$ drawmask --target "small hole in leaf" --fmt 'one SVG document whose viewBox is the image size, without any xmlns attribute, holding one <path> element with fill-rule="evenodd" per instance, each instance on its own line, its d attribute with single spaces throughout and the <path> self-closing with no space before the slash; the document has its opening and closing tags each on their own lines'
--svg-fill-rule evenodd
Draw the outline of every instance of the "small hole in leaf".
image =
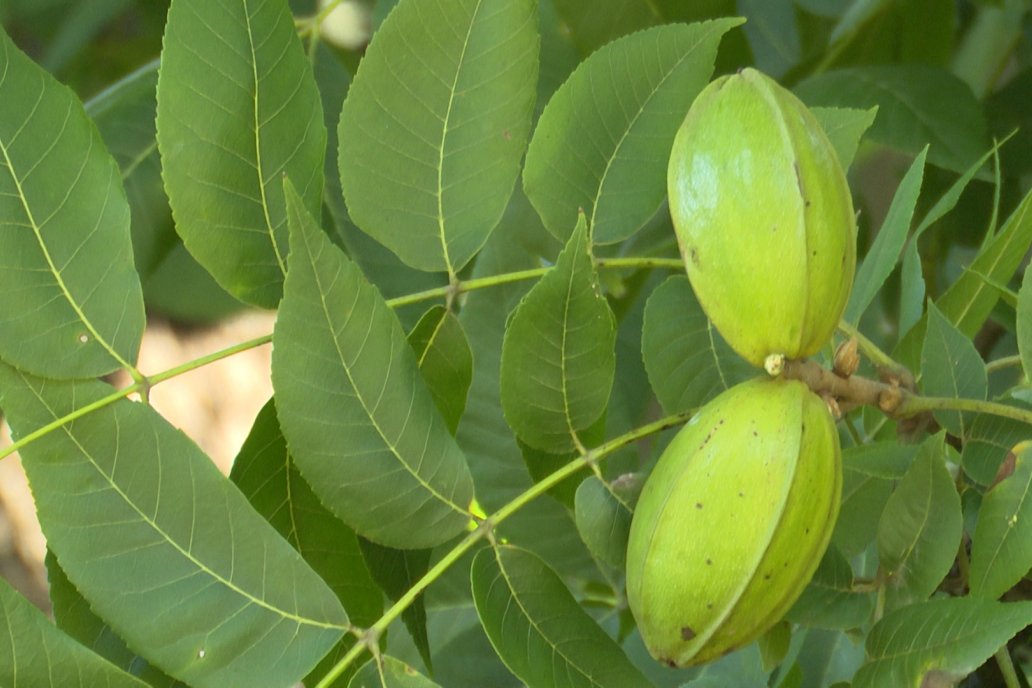
<svg viewBox="0 0 1032 688">
<path fill-rule="evenodd" d="M 204 650 L 203 648 L 198 651 L 198 655 L 197 655 L 199 659 L 203 659 L 205 657 L 206 653 L 205 648 Z"/>
</svg>

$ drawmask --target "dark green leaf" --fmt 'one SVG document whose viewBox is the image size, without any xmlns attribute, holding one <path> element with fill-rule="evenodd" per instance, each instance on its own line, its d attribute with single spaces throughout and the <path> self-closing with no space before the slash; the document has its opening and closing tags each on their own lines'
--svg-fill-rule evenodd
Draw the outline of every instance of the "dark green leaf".
<svg viewBox="0 0 1032 688">
<path fill-rule="evenodd" d="M 915 445 L 903 445 L 896 442 L 879 442 L 843 450 L 843 485 L 841 507 L 831 541 L 849 558 L 862 553 L 876 537 L 879 517 L 893 489 L 894 481 L 903 476 L 912 462 L 916 449 Z"/>
<path fill-rule="evenodd" d="M 754 56 L 756 68 L 776 79 L 780 79 L 792 67 L 798 63 L 802 55 L 802 47 L 796 19 L 794 3 L 790 0 L 739 0 L 737 4 L 737 12 L 748 19 L 743 28 Z"/>
<path fill-rule="evenodd" d="M 998 598 L 1032 570 L 1032 458 L 1032 451 L 1026 441 L 1015 450 L 1013 472 L 992 488 L 983 498 L 973 539 L 969 580 L 972 595 L 994 599 Z"/>
<path fill-rule="evenodd" d="M 925 600 L 932 594 L 949 571 L 957 554 L 962 534 L 962 520 L 959 497 L 944 461 L 944 437 L 941 433 L 927 439 L 921 446 L 912 466 L 889 499 L 879 521 L 877 540 L 879 556 L 888 582 L 888 603 L 891 608 L 910 602 Z"/>
<path fill-rule="evenodd" d="M 825 132 L 836 151 L 840 163 L 843 169 L 848 170 L 855 156 L 860 140 L 875 120 L 879 108 L 875 106 L 868 109 L 841 108 L 831 107 L 815 107 L 811 109 L 813 114 Z"/>
<path fill-rule="evenodd" d="M 944 69 L 923 65 L 896 65 L 856 67 L 825 72 L 801 82 L 796 89 L 797 95 L 809 105 L 867 108 L 878 106 L 878 116 L 869 133 L 872 140 L 915 154 L 930 142 L 928 162 L 962 173 L 987 147 L 986 123 L 980 106 L 967 85 Z"/>
<path fill-rule="evenodd" d="M 922 387 L 925 394 L 931 396 L 962 398 L 981 400 L 986 399 L 988 388 L 987 374 L 984 362 L 971 340 L 955 328 L 939 311 L 934 304 L 929 304 L 927 321 L 928 327 L 923 347 L 921 365 Z M 937 421 L 955 436 L 966 439 L 974 416 L 953 411 L 936 411 L 934 415 Z"/>
<path fill-rule="evenodd" d="M 760 649 L 762 666 L 765 671 L 770 672 L 777 668 L 784 660 L 788 653 L 792 637 L 792 625 L 786 620 L 781 620 L 757 640 Z"/>
<path fill-rule="evenodd" d="M 259 413 L 248 436 L 234 461 L 230 477 L 256 510 L 294 547 L 331 588 L 345 608 L 352 623 L 359 627 L 369 627 L 381 616 L 383 594 L 365 564 L 354 532 L 333 516 L 318 500 L 293 463 L 279 425 L 274 403 L 270 400 Z M 348 633 L 305 679 L 314 684 L 354 643 L 354 637 Z"/>
<path fill-rule="evenodd" d="M 391 600 L 397 601 L 428 571 L 431 553 L 431 549 L 411 550 L 399 550 L 380 546 L 362 538 L 360 542 L 362 554 L 375 580 Z M 432 670 L 424 597 L 420 594 L 402 613 L 402 618 L 426 666 Z"/>
<path fill-rule="evenodd" d="M 93 610 L 147 660 L 172 676 L 197 687 L 287 685 L 303 677 L 339 639 L 349 620 L 331 590 L 273 529 L 191 441 L 144 404 L 122 400 L 99 409 L 24 447 L 21 456 L 36 498 L 37 512 L 45 535 L 62 568 Z M 111 387 L 96 381 L 57 382 L 40 380 L 0 364 L 0 400 L 17 437 L 111 394 Z"/>
<path fill-rule="evenodd" d="M 85 103 L 86 112 L 96 124 L 103 140 L 119 167 L 131 210 L 131 230 L 136 268 L 143 277 L 149 275 L 178 240 L 174 230 L 167 198 L 162 185 L 160 160 L 157 152 L 155 121 L 158 62 L 154 61 L 145 65 Z"/>
<path fill-rule="evenodd" d="M 873 592 L 861 593 L 853 591 L 853 571 L 849 562 L 835 546 L 830 546 L 826 552 L 813 578 L 798 600 L 785 617 L 795 623 L 819 628 L 847 630 L 860 627 L 868 622 L 874 610 L 875 597 Z"/>
<path fill-rule="evenodd" d="M 500 376 L 501 400 L 506 419 L 519 438 L 532 447 L 553 453 L 567 452 L 577 448 L 581 440 L 577 435 L 595 423 L 606 409 L 615 371 L 615 319 L 605 298 L 601 295 L 584 216 L 580 215 L 577 227 L 553 268 L 537 283 L 520 303 L 509 322 L 503 343 Z"/>
<path fill-rule="evenodd" d="M 659 18 L 649 2 L 628 2 L 624 0 L 554 0 L 555 6 L 574 42 L 583 55 L 589 55 L 602 46 L 628 33 L 648 27 L 659 22 Z"/>
<path fill-rule="evenodd" d="M 184 684 L 175 681 L 148 664 L 144 659 L 127 647 L 125 643 L 108 624 L 94 614 L 88 603 L 81 595 L 61 568 L 52 552 L 48 552 L 45 560 L 50 599 L 56 624 L 62 631 L 119 668 L 140 678 L 150 685 L 161 688 L 185 688 Z"/>
<path fill-rule="evenodd" d="M 347 688 L 439 688 L 438 684 L 428 679 L 410 666 L 392 657 L 385 655 L 368 662 L 359 670 L 349 684 Z"/>
<path fill-rule="evenodd" d="M 630 236 L 655 214 L 665 198 L 667 165 L 672 141 L 690 105 L 712 73 L 714 59 L 721 37 L 742 20 L 726 19 L 690 25 L 666 25 L 631 35 L 603 48 L 582 63 L 548 103 L 538 123 L 527 154 L 523 180 L 524 189 L 551 234 L 567 241 L 581 211 L 586 212 L 593 241 L 604 245 Z"/>
<path fill-rule="evenodd" d="M 376 289 L 367 283 L 358 268 L 331 242 L 305 210 L 288 180 L 285 187 L 291 236 L 290 266 L 273 338 L 272 376 L 280 422 L 296 465 L 325 506 L 362 536 L 394 548 L 423 548 L 441 544 L 463 530 L 469 518 L 467 509 L 474 491 L 463 453 L 456 445 L 419 372 L 416 359 L 397 320 Z"/>
<path fill-rule="evenodd" d="M 245 1 L 173 0 L 168 14 L 158 84 L 157 135 L 165 183 L 178 232 L 193 256 L 230 292 L 254 306 L 273 307 L 280 301 L 289 238 L 281 178 L 287 175 L 299 185 L 306 209 L 316 214 L 320 210 L 326 137 L 318 89 L 285 0 L 256 3 Z"/>
<path fill-rule="evenodd" d="M 27 371 L 53 378 L 96 377 L 134 364 L 144 326 L 143 296 L 134 267 L 129 225 L 131 216 L 117 165 L 104 147 L 100 135 L 73 93 L 31 62 L 0 29 L 0 292 L 8 295 L 0 312 L 0 359 Z"/>
<path fill-rule="evenodd" d="M 585 479 L 577 489 L 575 500 L 575 519 L 578 531 L 588 548 L 595 557 L 615 568 L 622 569 L 625 561 L 627 544 L 634 504 L 641 489 L 643 480 L 641 474 L 626 474 L 609 483 L 604 482 L 593 476 Z"/>
<path fill-rule="evenodd" d="M 872 630 L 866 640 L 867 661 L 856 674 L 852 684 L 853 688 L 882 688 L 893 686 L 947 685 L 954 683 L 926 684 L 922 680 L 938 676 L 940 680 L 958 680 L 971 673 L 1019 631 L 1032 623 L 1032 601 L 1006 604 L 973 598 L 943 598 L 912 605 L 889 613 Z"/>
<path fill-rule="evenodd" d="M 18 593 L 4 580 L 0 578 L 0 615 L 3 619 L 3 631 L 0 635 L 0 683 L 7 686 L 28 686 L 33 688 L 146 688 L 147 684 L 122 671 L 76 642 L 53 626 L 42 613 Z"/>
<path fill-rule="evenodd" d="M 844 316 L 851 323 L 857 323 L 897 264 L 906 241 L 921 188 L 927 151 L 927 145 L 916 157 L 900 183 L 881 227 L 857 272 L 852 291 Z"/>
<path fill-rule="evenodd" d="M 416 355 L 418 365 L 437 406 L 454 436 L 465 407 L 467 394 L 473 376 L 473 358 L 466 335 L 457 317 L 443 306 L 434 306 L 425 313 L 408 335 L 408 340 Z"/>
<path fill-rule="evenodd" d="M 970 425 L 968 437 L 964 444 L 962 455 L 962 464 L 966 475 L 979 485 L 987 487 L 992 483 L 1008 452 L 1017 444 L 1032 437 L 1032 426 L 1022 422 L 989 414 L 978 414 Z"/>
<path fill-rule="evenodd" d="M 658 399 L 667 413 L 693 410 L 737 383 L 756 375 L 755 369 L 733 352 L 707 318 L 696 298 L 687 277 L 681 275 L 671 277 L 653 291 L 646 306 L 642 338 L 642 354 L 649 379 Z"/>
<path fill-rule="evenodd" d="M 579 605 L 553 570 L 533 553 L 511 546 L 499 546 L 481 551 L 474 560 L 471 574 L 475 604 L 482 623 L 496 651 L 512 672 L 531 688 L 558 688 L 589 685 L 598 687 L 629 688 L 651 685 L 628 660 L 620 648 Z"/>
<path fill-rule="evenodd" d="M 396 253 L 406 264 L 423 270 L 457 272 L 478 252 L 502 215 L 512 191 L 529 132 L 536 90 L 539 46 L 536 5 L 530 0 L 402 0 L 378 30 L 360 65 L 343 108 L 338 132 L 340 176 L 352 219 L 363 230 Z"/>
</svg>

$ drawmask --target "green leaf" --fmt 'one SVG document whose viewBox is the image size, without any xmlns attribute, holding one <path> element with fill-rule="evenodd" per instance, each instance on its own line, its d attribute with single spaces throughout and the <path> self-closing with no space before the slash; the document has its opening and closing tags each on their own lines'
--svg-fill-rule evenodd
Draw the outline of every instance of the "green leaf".
<svg viewBox="0 0 1032 688">
<path fill-rule="evenodd" d="M 0 29 L 0 292 L 8 295 L 0 312 L 0 359 L 27 371 L 52 378 L 95 377 L 134 365 L 145 321 L 141 288 L 134 266 L 129 227 L 130 215 L 118 168 L 104 147 L 100 135 L 73 93 L 36 65 Z"/>
<path fill-rule="evenodd" d="M 0 616 L 4 621 L 0 638 L 0 683 L 9 686 L 20 686 L 64 688 L 145 688 L 147 684 L 122 671 L 76 642 L 53 626 L 42 613 L 17 592 L 4 580 L 0 578 Z"/>
<path fill-rule="evenodd" d="M 454 436 L 464 410 L 467 396 L 473 373 L 473 357 L 463 328 L 457 317 L 445 307 L 439 305 L 429 308 L 408 335 L 408 341 L 414 350 L 419 368 L 428 386 L 437 407 L 447 424 L 450 431 Z"/>
<path fill-rule="evenodd" d="M 411 266 L 423 270 L 457 272 L 479 251 L 504 211 L 513 188 L 530 129 L 537 83 L 539 38 L 536 29 L 537 5 L 529 0 L 402 0 L 378 30 L 360 65 L 343 108 L 338 132 L 340 174 L 348 207 L 356 224 Z"/>
<path fill-rule="evenodd" d="M 849 562 L 836 547 L 831 546 L 825 553 L 811 581 L 785 617 L 792 622 L 811 627 L 846 630 L 861 627 L 869 621 L 874 610 L 875 600 L 874 592 L 862 593 L 853 591 L 853 570 Z"/>
<path fill-rule="evenodd" d="M 1032 601 L 1006 604 L 975 598 L 943 598 L 912 605 L 887 614 L 871 631 L 866 640 L 867 661 L 856 674 L 852 684 L 853 688 L 880 688 L 891 686 L 949 685 L 971 673 L 1019 631 L 1032 623 Z M 938 675 L 939 683 L 921 683 L 927 679 L 934 679 Z"/>
<path fill-rule="evenodd" d="M 1018 293 L 1017 314 L 1017 344 L 1022 364 L 1022 368 L 1027 379 L 1032 379 L 1032 275 L 1032 271 L 1026 270 L 1023 276 L 1021 286 Z"/>
<path fill-rule="evenodd" d="M 875 120 L 878 109 L 876 105 L 868 109 L 824 107 L 815 107 L 811 110 L 835 149 L 840 163 L 843 169 L 848 170 L 855 156 L 860 140 Z"/>
<path fill-rule="evenodd" d="M 36 499 L 37 513 L 50 547 L 66 574 L 90 605 L 130 646 L 171 676 L 198 688 L 289 684 L 303 677 L 341 636 L 349 620 L 331 590 L 250 505 L 198 447 L 145 404 L 122 400 L 102 407 L 25 446 L 20 453 Z M 18 437 L 109 395 L 112 388 L 97 381 L 44 381 L 0 364 L 0 403 Z"/>
<path fill-rule="evenodd" d="M 615 568 L 622 569 L 625 562 L 627 544 L 634 505 L 643 482 L 641 474 L 624 474 L 611 483 L 604 482 L 595 476 L 591 476 L 580 483 L 575 496 L 575 522 L 582 539 L 595 557 Z"/>
<path fill-rule="evenodd" d="M 383 547 L 367 540 L 361 539 L 360 543 L 362 554 L 376 582 L 392 601 L 398 601 L 428 570 L 432 549 L 414 550 L 401 550 Z M 402 619 L 412 638 L 427 668 L 432 669 L 432 664 L 426 625 L 427 621 L 424 599 L 420 594 L 402 613 Z"/>
<path fill-rule="evenodd" d="M 951 211 L 957 204 L 968 184 L 1002 145 L 1002 141 L 996 143 L 965 171 L 936 202 L 926 214 L 915 230 L 904 252 L 901 274 L 899 331 L 906 333 L 920 320 L 923 311 L 925 288 L 917 242 L 921 235 L 932 225 Z"/>
<path fill-rule="evenodd" d="M 1032 454 L 1026 442 L 1014 452 L 1014 471 L 985 494 L 978 517 L 978 522 L 972 539 L 971 566 L 968 579 L 972 595 L 992 599 L 998 598 L 1018 582 L 1032 570 Z"/>
<path fill-rule="evenodd" d="M 259 413 L 248 436 L 233 463 L 230 477 L 258 513 L 266 519 L 325 581 L 343 605 L 351 623 L 359 627 L 369 627 L 380 617 L 383 609 L 382 592 L 367 568 L 355 533 L 333 516 L 319 501 L 294 464 L 281 431 L 274 404 L 271 399 Z M 305 679 L 314 685 L 356 641 L 348 633 Z"/>
<path fill-rule="evenodd" d="M 912 463 L 916 450 L 915 445 L 903 445 L 897 442 L 880 442 L 849 448 L 843 451 L 843 488 L 839 514 L 831 541 L 848 557 L 853 557 L 863 552 L 876 537 L 878 526 L 878 520 L 891 493 L 896 480 L 902 477 Z"/>
<path fill-rule="evenodd" d="M 148 685 L 163 688 L 186 688 L 183 684 L 163 674 L 126 646 L 125 641 L 120 638 L 111 627 L 93 613 L 86 601 L 67 577 L 53 553 L 48 551 L 45 561 L 52 610 L 57 626 L 66 634 L 121 669 L 144 680 Z"/>
<path fill-rule="evenodd" d="M 733 352 L 706 316 L 697 300 L 685 275 L 671 276 L 651 293 L 646 306 L 642 337 L 642 355 L 651 385 L 665 411 L 670 414 L 697 408 L 724 390 L 755 375 L 755 369 Z"/>
<path fill-rule="evenodd" d="M 892 607 L 926 599 L 932 594 L 949 571 L 956 556 L 962 535 L 962 521 L 960 500 L 949 472 L 944 463 L 944 438 L 941 432 L 923 442 L 911 467 L 889 499 L 879 521 L 877 540 L 879 556 L 888 582 L 888 604 Z"/>
<path fill-rule="evenodd" d="M 987 142 L 986 125 L 981 106 L 965 83 L 942 68 L 923 65 L 865 66 L 828 71 L 804 80 L 794 90 L 810 106 L 842 106 L 866 109 L 875 106 L 879 107 L 878 116 L 868 134 L 872 140 L 916 155 L 921 149 L 930 143 L 928 162 L 961 173 L 982 154 Z"/>
<path fill-rule="evenodd" d="M 614 378 L 616 323 L 606 299 L 601 295 L 584 216 L 580 215 L 577 227 L 553 268 L 526 295 L 510 318 L 503 341 L 500 375 L 501 400 L 506 419 L 518 437 L 532 447 L 554 454 L 574 450 L 580 441 L 577 435 L 592 425 L 605 411 Z"/>
<path fill-rule="evenodd" d="M 473 486 L 463 453 L 455 443 L 420 374 L 415 356 L 394 314 L 357 268 L 314 223 L 288 179 L 285 184 L 292 245 L 287 281 L 273 337 L 272 379 L 281 426 L 296 465 L 325 506 L 362 536 L 393 548 L 424 548 L 443 543 L 463 530 L 469 518 L 467 507 L 473 495 Z"/>
<path fill-rule="evenodd" d="M 85 111 L 94 121 L 105 144 L 120 169 L 131 212 L 131 231 L 136 268 L 144 278 L 152 272 L 172 247 L 178 242 L 161 179 L 161 164 L 157 149 L 155 123 L 158 61 L 151 61 L 85 103 Z"/>
<path fill-rule="evenodd" d="M 524 190 L 551 233 L 562 240 L 567 240 L 581 210 L 587 214 L 593 241 L 600 244 L 617 242 L 636 232 L 659 208 L 665 199 L 667 165 L 672 141 L 692 101 L 710 77 L 720 38 L 743 20 L 725 19 L 691 25 L 664 25 L 625 37 L 594 53 L 579 66 L 548 103 L 538 123 L 528 150 L 523 179 Z"/>
<path fill-rule="evenodd" d="M 794 3 L 790 1 L 780 0 L 738 0 L 737 12 L 748 19 L 743 28 L 755 58 L 755 67 L 778 81 L 794 66 L 801 60 L 802 49 Z"/>
<path fill-rule="evenodd" d="M 281 177 L 288 176 L 299 184 L 306 209 L 316 214 L 320 210 L 326 137 L 318 89 L 285 0 L 273 0 L 259 3 L 242 0 L 215 3 L 208 0 L 173 0 L 168 13 L 158 84 L 157 135 L 165 183 L 177 229 L 191 254 L 230 292 L 245 302 L 264 307 L 275 307 L 281 297 L 289 241 Z"/>
<path fill-rule="evenodd" d="M 428 679 L 410 666 L 399 660 L 385 655 L 368 662 L 359 670 L 349 684 L 347 688 L 439 688 L 438 684 Z"/>
<path fill-rule="evenodd" d="M 538 557 L 528 551 L 511 546 L 500 546 L 480 551 L 474 560 L 471 574 L 474 601 L 483 626 L 496 651 L 508 668 L 530 688 L 558 688 L 589 685 L 600 687 L 629 688 L 651 685 L 630 662 L 619 647 L 578 604 L 556 573 Z"/>
<path fill-rule="evenodd" d="M 897 264 L 906 241 L 921 188 L 928 146 L 926 146 L 916 157 L 901 181 L 881 227 L 857 272 L 850 298 L 844 316 L 849 323 L 857 323 Z"/>
<path fill-rule="evenodd" d="M 971 340 L 955 328 L 939 311 L 934 304 L 929 304 L 927 317 L 928 327 L 923 347 L 921 365 L 922 386 L 924 394 L 932 396 L 985 400 L 988 392 L 988 382 L 985 364 Z M 972 415 L 954 411 L 936 411 L 934 416 L 950 433 L 961 438 L 967 437 L 973 419 Z"/>
<path fill-rule="evenodd" d="M 1032 437 L 1032 426 L 1019 421 L 990 414 L 978 414 L 969 426 L 968 435 L 962 451 L 962 465 L 966 475 L 979 485 L 988 487 L 993 481 L 1008 452 L 1017 444 Z"/>
<path fill-rule="evenodd" d="M 660 18 L 649 2 L 627 2 L 623 0 L 553 0 L 565 28 L 569 33 L 581 54 L 588 56 L 604 45 L 628 33 L 648 27 L 659 22 Z"/>
</svg>

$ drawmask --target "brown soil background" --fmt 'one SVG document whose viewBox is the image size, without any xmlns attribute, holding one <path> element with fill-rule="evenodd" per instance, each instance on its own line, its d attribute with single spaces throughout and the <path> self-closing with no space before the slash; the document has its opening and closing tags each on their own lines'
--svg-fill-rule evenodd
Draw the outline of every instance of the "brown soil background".
<svg viewBox="0 0 1032 688">
<path fill-rule="evenodd" d="M 245 440 L 255 416 L 272 394 L 269 370 L 271 346 L 265 345 L 230 357 L 157 385 L 150 392 L 151 405 L 174 426 L 182 430 L 200 446 L 223 472 L 228 474 L 234 457 Z M 46 541 L 39 527 L 31 494 L 19 458 L 16 453 L 0 461 L 0 574 L 42 610 L 50 611 L 45 568 Z M 205 329 L 178 329 L 163 321 L 150 321 L 142 342 L 138 365 L 144 375 L 151 375 L 238 343 L 270 333 L 274 322 L 274 313 L 248 312 Z M 4 424 L 0 429 L 0 449 L 11 444 L 9 428 Z"/>
</svg>

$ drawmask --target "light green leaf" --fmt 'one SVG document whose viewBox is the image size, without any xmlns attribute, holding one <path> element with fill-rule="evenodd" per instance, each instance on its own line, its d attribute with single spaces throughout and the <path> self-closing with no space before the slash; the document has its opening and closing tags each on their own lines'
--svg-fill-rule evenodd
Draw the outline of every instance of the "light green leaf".
<svg viewBox="0 0 1032 688">
<path fill-rule="evenodd" d="M 473 372 L 473 357 L 463 328 L 457 317 L 443 306 L 434 306 L 427 311 L 408 335 L 408 340 L 416 355 L 419 368 L 429 388 L 438 409 L 445 420 L 453 436 L 462 417 Z"/>
<path fill-rule="evenodd" d="M 874 610 L 875 597 L 873 592 L 861 593 L 853 591 L 853 570 L 849 562 L 835 546 L 831 546 L 825 553 L 811 581 L 786 616 L 791 622 L 818 628 L 847 630 L 861 627 L 868 622 Z"/>
<path fill-rule="evenodd" d="M 52 378 L 97 377 L 134 364 L 145 324 L 141 287 L 134 265 L 129 228 L 130 214 L 118 167 L 104 147 L 99 134 L 73 93 L 34 64 L 0 29 L 0 291 L 7 296 L 0 311 L 0 359 L 27 371 Z"/>
<path fill-rule="evenodd" d="M 171 676 L 198 688 L 289 684 L 303 677 L 341 636 L 349 621 L 333 593 L 194 444 L 145 404 L 120 399 L 25 446 L 20 453 L 36 499 L 37 513 L 50 547 L 66 574 L 100 618 L 104 619 L 128 645 Z M 111 387 L 96 381 L 55 382 L 36 378 L 0 364 L 0 403 L 18 437 L 111 394 Z"/>
<path fill-rule="evenodd" d="M 929 598 L 950 570 L 957 553 L 962 534 L 962 520 L 959 496 L 944 461 L 944 437 L 942 432 L 927 439 L 921 446 L 913 464 L 889 499 L 879 521 L 877 538 L 878 552 L 888 583 L 888 604 L 890 608 Z"/>
<path fill-rule="evenodd" d="M 611 483 L 605 483 L 595 476 L 591 476 L 581 482 L 575 494 L 575 520 L 578 531 L 590 551 L 599 559 L 615 568 L 622 569 L 626 558 L 627 545 L 634 504 L 641 489 L 643 481 L 641 474 L 624 474 Z"/>
<path fill-rule="evenodd" d="M 471 574 L 474 602 L 484 628 L 496 651 L 508 668 L 530 688 L 559 688 L 590 685 L 599 687 L 628 688 L 651 685 L 630 662 L 619 647 L 578 604 L 556 573 L 541 559 L 528 551 L 511 546 L 500 546 L 480 551 L 474 560 Z"/>
<path fill-rule="evenodd" d="M 1032 379 L 1032 270 L 1026 270 L 1023 276 L 1021 287 L 1018 294 L 1016 331 L 1018 348 L 1021 358 L 1023 371 L 1027 379 Z"/>
<path fill-rule="evenodd" d="M 974 533 L 969 580 L 972 595 L 993 599 L 998 598 L 1032 570 L 1032 451 L 1026 443 L 1014 454 L 1014 471 L 985 494 L 979 512 L 977 526 Z"/>
<path fill-rule="evenodd" d="M 934 304 L 929 304 L 927 320 L 928 326 L 921 357 L 922 392 L 930 396 L 964 398 L 985 400 L 988 392 L 987 374 L 984 362 L 971 340 L 959 331 L 942 315 Z M 958 438 L 967 438 L 974 416 L 954 411 L 936 411 L 934 415 L 937 421 Z"/>
<path fill-rule="evenodd" d="M 385 655 L 367 662 L 356 674 L 347 687 L 350 688 L 439 688 L 438 684 L 433 682 L 405 663 L 392 657 Z"/>
<path fill-rule="evenodd" d="M 962 464 L 966 475 L 979 485 L 988 487 L 993 481 L 1008 452 L 1018 443 L 1032 438 L 1032 425 L 1015 420 L 988 414 L 978 414 L 969 425 L 968 434 L 962 452 Z"/>
<path fill-rule="evenodd" d="M 506 419 L 518 437 L 532 447 L 553 453 L 566 452 L 575 449 L 580 441 L 577 435 L 592 425 L 605 411 L 614 378 L 616 323 L 606 299 L 601 295 L 584 216 L 580 215 L 577 227 L 553 268 L 537 283 L 520 303 L 509 321 L 503 343 L 500 376 L 501 400 Z"/>
<path fill-rule="evenodd" d="M 381 615 L 383 609 L 382 592 L 366 566 L 355 533 L 323 507 L 292 461 L 279 425 L 274 404 L 271 399 L 259 413 L 244 444 L 234 460 L 230 477 L 259 514 L 263 516 L 326 582 L 343 605 L 352 624 L 363 628 L 372 625 Z M 306 678 L 306 683 L 314 684 L 355 642 L 353 635 L 347 634 Z"/>
<path fill-rule="evenodd" d="M 1029 191 L 998 233 L 970 264 L 970 269 L 960 276 L 935 302 L 942 313 L 965 336 L 972 338 L 985 322 L 999 298 L 999 292 L 978 275 L 984 275 L 997 282 L 1006 283 L 1015 273 L 1032 241 L 1032 191 Z M 919 360 L 922 342 L 926 332 L 927 318 L 919 321 L 904 337 L 897 348 L 894 357 L 903 364 L 913 368 Z"/>
<path fill-rule="evenodd" d="M 878 109 L 876 105 L 868 109 L 825 107 L 813 107 L 811 111 L 821 126 L 836 151 L 842 169 L 848 170 L 855 156 L 860 140 L 875 120 Z"/>
<path fill-rule="evenodd" d="M 506 208 L 526 145 L 536 91 L 539 43 L 536 4 L 530 0 L 402 0 L 377 31 L 360 65 L 343 108 L 338 132 L 340 175 L 349 210 L 356 225 L 397 254 L 408 265 L 423 270 L 457 272 L 479 251 Z"/>
<path fill-rule="evenodd" d="M 288 236 L 281 178 L 287 175 L 299 185 L 306 209 L 316 214 L 320 210 L 326 137 L 319 93 L 286 0 L 250 1 L 173 0 L 168 13 L 158 84 L 157 135 L 165 183 L 177 228 L 191 254 L 230 292 L 247 303 L 272 308 L 280 299 L 285 271 Z"/>
<path fill-rule="evenodd" d="M 17 592 L 4 580 L 0 578 L 0 616 L 4 621 L 0 635 L 0 684 L 7 686 L 28 686 L 35 688 L 146 688 L 147 684 L 120 670 L 98 655 L 91 652 L 53 626 L 43 614 Z"/>
<path fill-rule="evenodd" d="M 881 227 L 857 272 L 850 298 L 844 316 L 849 323 L 857 323 L 897 264 L 908 234 L 921 188 L 928 149 L 927 145 L 916 157 L 901 181 Z"/>
<path fill-rule="evenodd" d="M 924 216 L 914 232 L 904 252 L 901 274 L 899 331 L 906 333 L 919 321 L 923 312 L 925 289 L 917 242 L 921 235 L 931 226 L 954 208 L 970 182 L 1004 142 L 998 141 L 963 173 L 936 202 Z"/>
<path fill-rule="evenodd" d="M 929 685 L 950 685 L 972 672 L 1018 632 L 1032 623 L 1032 601 L 1005 604 L 976 598 L 943 598 L 912 605 L 887 614 L 871 631 L 866 640 L 867 662 L 857 671 L 852 684 L 853 688 L 883 688 L 889 686 L 916 688 Z M 922 683 L 927 679 L 934 680 L 937 675 L 940 683 Z"/>
<path fill-rule="evenodd" d="M 453 439 L 420 374 L 415 356 L 396 318 L 375 288 L 368 284 L 358 268 L 329 239 L 315 223 L 287 179 L 285 185 L 291 236 L 289 271 L 273 337 L 272 379 L 280 422 L 296 465 L 325 506 L 362 536 L 393 548 L 424 548 L 443 543 L 464 529 L 474 489 L 464 455 Z"/>
<path fill-rule="evenodd" d="M 48 551 L 45 562 L 52 611 L 57 627 L 69 636 L 121 669 L 143 680 L 152 687 L 163 688 L 186 688 L 183 684 L 163 674 L 126 646 L 125 641 L 120 638 L 111 627 L 93 613 L 86 601 L 67 577 L 53 553 Z"/>
<path fill-rule="evenodd" d="M 916 155 L 921 149 L 930 143 L 928 162 L 962 173 L 987 147 L 986 122 L 980 105 L 966 85 L 945 69 L 926 65 L 901 65 L 897 64 L 856 67 L 828 71 L 804 80 L 794 90 L 807 105 L 867 108 L 878 106 L 878 116 L 869 132 L 869 139 Z"/>
<path fill-rule="evenodd" d="M 524 190 L 551 233 L 565 242 L 576 222 L 579 210 L 586 212 L 594 243 L 611 243 L 629 237 L 654 215 L 666 196 L 667 165 L 672 141 L 694 98 L 710 78 L 720 37 L 743 20 L 724 19 L 690 25 L 670 25 L 653 28 L 615 41 L 582 62 L 562 87 L 555 93 L 542 114 L 529 147 L 523 177 Z"/>
<path fill-rule="evenodd" d="M 651 293 L 646 306 L 642 336 L 642 355 L 651 385 L 666 413 L 688 411 L 698 407 L 735 384 L 755 376 L 756 370 L 730 348 L 706 316 L 695 296 L 686 276 L 671 276 Z"/>
</svg>

